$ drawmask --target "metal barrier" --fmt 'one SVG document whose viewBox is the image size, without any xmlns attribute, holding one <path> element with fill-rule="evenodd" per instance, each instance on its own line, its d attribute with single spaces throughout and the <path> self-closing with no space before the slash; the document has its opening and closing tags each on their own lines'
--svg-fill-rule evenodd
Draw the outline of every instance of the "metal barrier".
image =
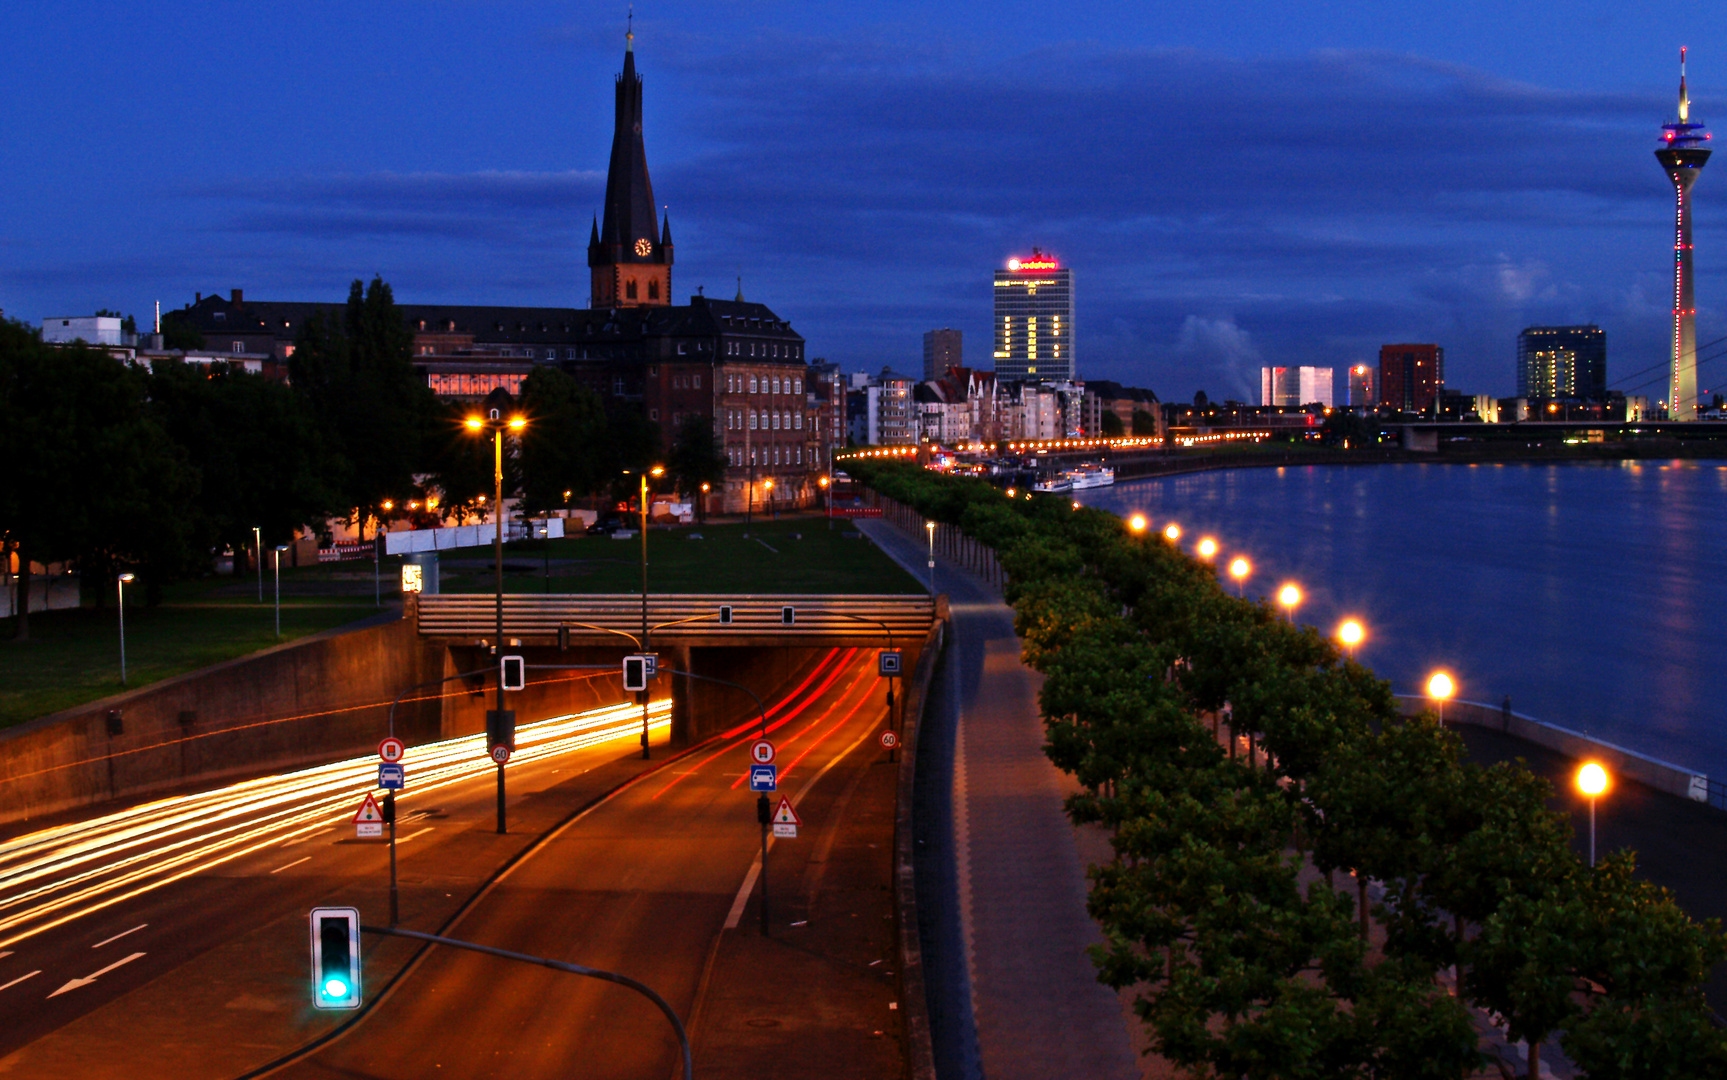
<svg viewBox="0 0 1727 1080">
<path fill-rule="evenodd" d="M 710 645 L 731 636 L 743 644 L 755 638 L 843 638 L 875 640 L 882 637 L 882 626 L 907 641 L 927 633 L 935 614 L 932 600 L 924 595 L 755 595 L 649 594 L 647 621 L 655 643 L 702 641 Z M 562 628 L 576 640 L 639 634 L 643 623 L 640 594 L 504 595 L 504 633 L 507 637 L 557 639 Z M 417 597 L 417 626 L 421 637 L 489 638 L 496 630 L 496 596 L 484 594 L 442 594 Z M 722 620 L 722 609 L 728 609 L 729 621 Z"/>
</svg>

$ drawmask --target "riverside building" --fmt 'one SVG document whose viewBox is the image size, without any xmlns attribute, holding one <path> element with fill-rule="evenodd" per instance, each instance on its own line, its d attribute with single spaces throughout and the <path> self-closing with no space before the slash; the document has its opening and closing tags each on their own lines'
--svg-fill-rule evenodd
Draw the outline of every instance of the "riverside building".
<svg viewBox="0 0 1727 1080">
<path fill-rule="evenodd" d="M 1041 382 L 1070 381 L 1076 378 L 1072 271 L 1035 246 L 1030 257 L 1010 259 L 994 276 L 995 349 L 994 368 L 998 382 L 1028 381 Z"/>
</svg>

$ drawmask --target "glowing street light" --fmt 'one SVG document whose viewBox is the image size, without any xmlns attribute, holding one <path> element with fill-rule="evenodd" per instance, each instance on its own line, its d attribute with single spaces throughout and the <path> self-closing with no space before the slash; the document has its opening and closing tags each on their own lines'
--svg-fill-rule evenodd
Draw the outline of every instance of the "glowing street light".
<svg viewBox="0 0 1727 1080">
<path fill-rule="evenodd" d="M 1130 529 L 1136 533 L 1142 533 L 1148 526 L 1147 520 L 1143 515 L 1135 514 L 1130 518 L 1129 523 Z"/>
<path fill-rule="evenodd" d="M 1348 619 L 1338 629 L 1338 637 L 1347 649 L 1349 656 L 1353 659 L 1357 648 L 1363 640 L 1365 635 L 1364 629 L 1358 620 Z"/>
<path fill-rule="evenodd" d="M 1293 624 L 1294 609 L 1301 603 L 1302 593 L 1298 586 L 1292 583 L 1286 583 L 1280 590 L 1278 595 L 1279 601 L 1286 609 L 1289 622 Z"/>
<path fill-rule="evenodd" d="M 1218 548 L 1216 541 L 1212 538 L 1208 537 L 1203 537 L 1200 541 L 1197 547 L 1198 554 L 1204 559 L 1208 561 L 1216 555 Z"/>
<path fill-rule="evenodd" d="M 1181 533 L 1181 529 L 1177 524 L 1172 522 L 1163 530 L 1163 534 L 1169 541 L 1174 542 L 1180 539 Z"/>
<path fill-rule="evenodd" d="M 1596 862 L 1596 798 L 1608 789 L 1609 777 L 1604 767 L 1590 760 L 1581 766 L 1576 776 L 1576 783 L 1580 791 L 1589 797 L 1590 821 L 1589 864 L 1592 869 Z"/>
<path fill-rule="evenodd" d="M 928 559 L 929 591 L 932 599 L 935 595 L 935 561 L 933 553 L 933 538 L 936 525 L 934 521 L 926 520 L 925 524 L 928 537 Z"/>
<path fill-rule="evenodd" d="M 120 680 L 123 687 L 127 684 L 124 624 L 124 585 L 135 580 L 135 575 L 131 573 L 121 573 L 117 579 L 119 618 L 120 672 Z"/>
<path fill-rule="evenodd" d="M 1442 671 L 1432 675 L 1427 684 L 1427 694 L 1438 703 L 1439 724 L 1443 727 L 1443 710 L 1445 701 L 1455 693 L 1455 685 L 1451 677 L 1446 673 Z"/>
<path fill-rule="evenodd" d="M 1245 557 L 1237 557 L 1229 564 L 1229 573 L 1237 580 L 1238 588 L 1238 597 L 1244 597 L 1244 580 L 1251 572 L 1251 565 Z"/>
</svg>

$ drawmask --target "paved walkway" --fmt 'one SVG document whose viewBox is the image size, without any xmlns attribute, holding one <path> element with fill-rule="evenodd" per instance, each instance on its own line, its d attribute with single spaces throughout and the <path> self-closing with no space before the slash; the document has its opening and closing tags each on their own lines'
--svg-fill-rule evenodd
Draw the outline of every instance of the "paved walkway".
<svg viewBox="0 0 1727 1080">
<path fill-rule="evenodd" d="M 1030 1078 L 1138 1078 L 1141 1071 L 1117 994 L 1097 982 L 1086 948 L 1102 939 L 1085 909 L 1087 884 L 1080 840 L 1061 808 L 1074 784 L 1043 755 L 1044 734 L 1036 700 L 1040 677 L 1022 664 L 1011 611 L 984 582 L 941 560 L 935 586 L 951 599 L 954 633 L 928 714 L 919 770 L 937 779 L 921 808 L 919 890 L 937 1057 L 943 1077 Z M 882 521 L 861 520 L 855 525 L 921 580 L 926 575 L 924 546 Z M 926 811 L 946 804 L 949 820 L 930 820 Z M 950 878 L 939 872 L 945 856 L 954 870 Z M 951 744 L 951 762 L 933 751 Z M 939 783 L 951 763 L 950 784 Z"/>
</svg>

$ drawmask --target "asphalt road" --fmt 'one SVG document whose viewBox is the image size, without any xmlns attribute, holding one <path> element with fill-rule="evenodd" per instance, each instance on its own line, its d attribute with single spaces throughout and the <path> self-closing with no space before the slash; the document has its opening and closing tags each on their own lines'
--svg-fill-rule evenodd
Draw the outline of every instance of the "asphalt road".
<svg viewBox="0 0 1727 1080">
<path fill-rule="evenodd" d="M 605 800 L 560 831 L 488 890 L 447 935 L 497 948 L 618 972 L 652 986 L 685 1019 L 695 1013 L 701 984 L 725 928 L 757 909 L 746 904 L 762 849 L 754 797 L 743 782 L 756 729 L 752 725 Z M 627 1078 L 673 1076 L 677 1068 L 677 1043 L 669 1022 L 650 1002 L 624 987 L 497 958 L 436 948 L 348 1034 L 276 1075 L 296 1078 L 473 1076 Z M 783 795 L 790 795 L 808 830 L 838 815 L 834 805 L 881 753 L 876 741 L 885 710 L 872 650 L 842 650 L 768 719 Z M 767 874 L 771 901 L 776 863 L 770 847 Z"/>
</svg>

